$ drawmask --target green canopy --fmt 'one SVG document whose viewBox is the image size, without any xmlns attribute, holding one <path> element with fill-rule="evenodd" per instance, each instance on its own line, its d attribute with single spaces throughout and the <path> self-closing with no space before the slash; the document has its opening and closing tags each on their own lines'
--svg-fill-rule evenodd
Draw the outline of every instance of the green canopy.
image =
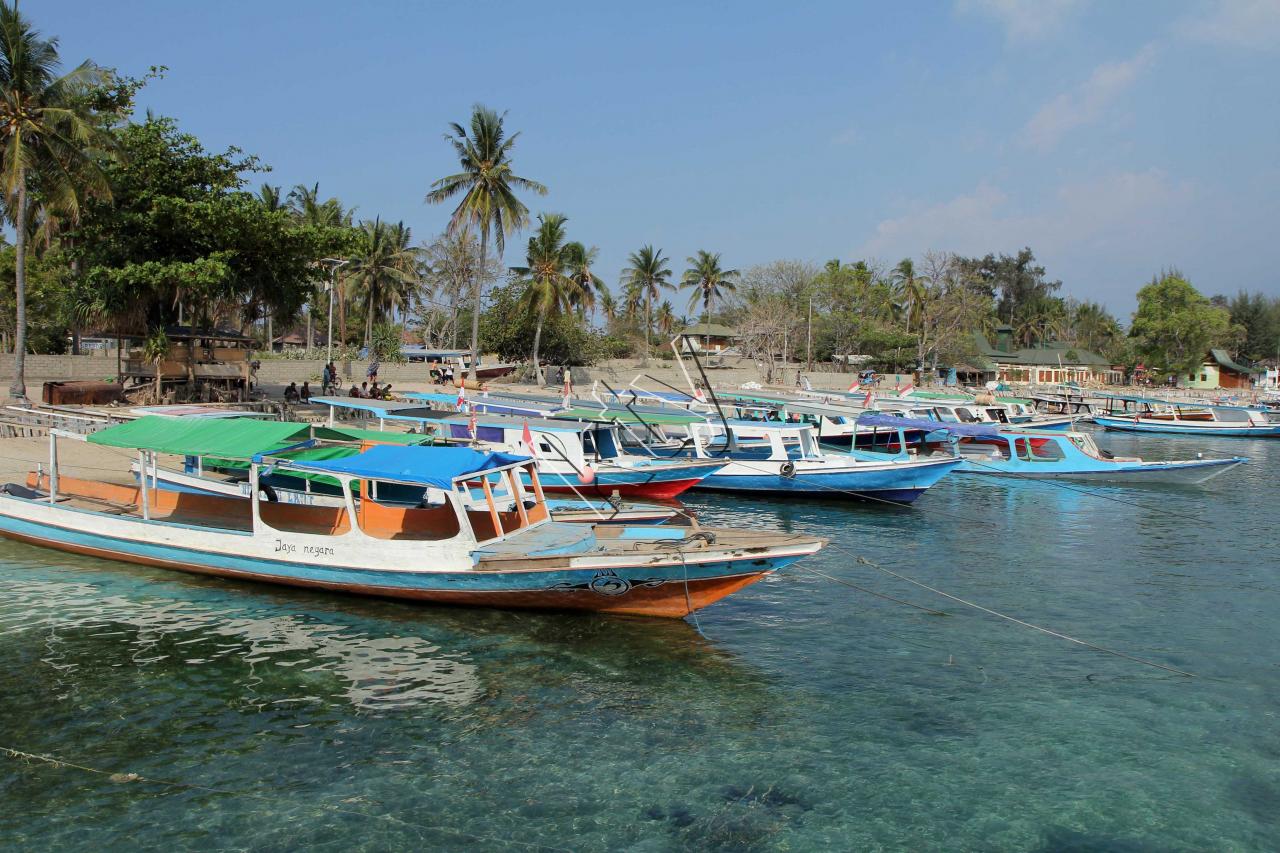
<svg viewBox="0 0 1280 853">
<path fill-rule="evenodd" d="M 133 449 L 141 449 L 178 455 L 212 456 L 227 459 L 248 459 L 259 453 L 267 452 L 316 438 L 330 440 L 362 440 L 401 444 L 408 444 L 424 440 L 425 436 L 350 428 L 332 428 L 306 424 L 241 418 L 227 419 L 193 419 L 147 416 L 102 430 L 89 436 L 88 441 L 96 444 Z"/>
<path fill-rule="evenodd" d="M 653 425 L 682 425 L 704 422 L 707 418 L 697 415 L 674 412 L 668 413 L 642 412 L 638 415 L 624 409 L 616 409 L 604 410 L 588 408 L 574 408 L 549 414 L 548 417 L 558 420 L 566 420 L 597 423 L 615 423 L 638 424 L 642 422 Z"/>
</svg>

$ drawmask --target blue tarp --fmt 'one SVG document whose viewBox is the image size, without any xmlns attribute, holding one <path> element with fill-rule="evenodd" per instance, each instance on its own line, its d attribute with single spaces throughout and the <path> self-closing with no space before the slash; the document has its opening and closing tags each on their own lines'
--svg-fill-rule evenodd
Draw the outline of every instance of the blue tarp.
<svg viewBox="0 0 1280 853">
<path fill-rule="evenodd" d="M 434 486 L 446 490 L 452 489 L 455 480 L 511 464 L 528 461 L 528 457 L 502 453 L 485 453 L 468 448 L 376 445 L 358 455 L 337 459 L 287 462 L 287 468 L 315 473 Z"/>
<path fill-rule="evenodd" d="M 930 432 L 942 430 L 961 436 L 981 436 L 986 437 L 1000 435 L 998 428 L 984 424 L 964 424 L 912 418 L 906 418 L 880 414 L 864 414 L 857 419 L 857 426 L 879 427 Z"/>
</svg>

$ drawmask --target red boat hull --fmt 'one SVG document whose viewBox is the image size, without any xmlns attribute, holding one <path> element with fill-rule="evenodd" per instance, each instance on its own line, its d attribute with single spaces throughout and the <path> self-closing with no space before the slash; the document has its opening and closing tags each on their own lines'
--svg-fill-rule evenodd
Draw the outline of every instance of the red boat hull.
<svg viewBox="0 0 1280 853">
<path fill-rule="evenodd" d="M 543 482 L 543 490 L 548 493 L 573 494 L 575 490 L 583 496 L 608 497 L 616 493 L 623 498 L 670 500 L 676 497 L 701 481 L 701 477 L 680 480 L 660 481 L 641 483 L 594 483 L 590 485 L 554 485 Z"/>
</svg>

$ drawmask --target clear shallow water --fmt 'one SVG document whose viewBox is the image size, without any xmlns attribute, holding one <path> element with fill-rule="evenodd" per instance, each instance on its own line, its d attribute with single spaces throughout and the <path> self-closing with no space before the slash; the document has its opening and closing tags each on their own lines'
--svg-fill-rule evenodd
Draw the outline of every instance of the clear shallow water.
<svg viewBox="0 0 1280 853">
<path fill-rule="evenodd" d="M 700 614 L 701 636 L 692 623 L 428 608 L 206 580 L 0 542 L 0 745 L 97 768 L 219 789 L 166 787 L 0 757 L 0 845 L 33 849 L 161 847 L 172 849 L 675 849 L 1263 850 L 1280 848 L 1280 563 L 1273 530 L 1280 501 L 1280 441 L 1207 441 L 1107 435 L 1100 440 L 1117 451 L 1161 459 L 1205 453 L 1251 455 L 1255 461 L 1201 488 L 1091 488 L 1084 494 L 1037 482 L 950 477 L 908 511 L 822 501 L 788 502 L 695 495 L 690 501 L 706 523 L 782 527 L 828 535 L 836 545 L 780 577 L 755 585 Z M 1087 640 L 1195 672 L 1193 681 L 1091 651 L 976 613 L 855 563 L 854 553 L 958 595 Z M 805 566 L 954 614 L 933 617 L 805 573 Z"/>
</svg>

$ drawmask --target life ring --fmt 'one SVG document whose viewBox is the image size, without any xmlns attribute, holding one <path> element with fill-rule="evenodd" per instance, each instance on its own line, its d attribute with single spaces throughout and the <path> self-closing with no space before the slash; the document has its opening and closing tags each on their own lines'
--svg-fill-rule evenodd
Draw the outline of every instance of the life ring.
<svg viewBox="0 0 1280 853">
<path fill-rule="evenodd" d="M 794 462 L 790 460 L 786 460 L 780 465 L 779 472 L 782 477 L 789 479 L 793 478 L 796 474 L 796 467 Z"/>
<path fill-rule="evenodd" d="M 264 483 L 260 483 L 259 490 L 268 502 L 278 502 L 278 496 L 272 486 Z"/>
</svg>

